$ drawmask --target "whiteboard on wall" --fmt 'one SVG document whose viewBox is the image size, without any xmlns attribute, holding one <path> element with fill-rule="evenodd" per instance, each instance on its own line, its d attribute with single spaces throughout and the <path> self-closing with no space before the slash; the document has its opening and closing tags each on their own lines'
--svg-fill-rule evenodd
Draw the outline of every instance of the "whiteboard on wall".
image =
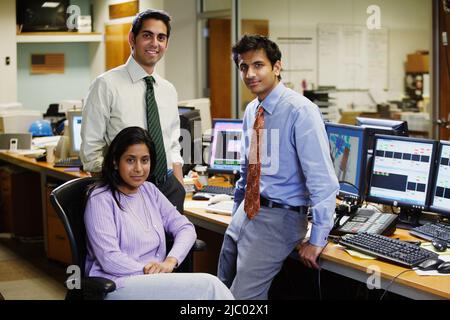
<svg viewBox="0 0 450 320">
<path fill-rule="evenodd" d="M 316 83 L 317 67 L 317 54 L 315 34 L 315 30 L 311 30 L 310 34 L 305 32 L 300 36 L 293 37 L 281 36 L 277 37 L 277 43 L 282 54 L 282 72 L 283 82 L 295 91 L 302 92 L 302 84 L 304 81 L 308 84 Z"/>
<path fill-rule="evenodd" d="M 278 37 L 277 40 L 278 45 L 283 56 L 282 60 L 283 62 L 283 71 L 309 71 L 314 70 L 316 65 L 313 41 L 313 37 Z"/>
<path fill-rule="evenodd" d="M 384 28 L 376 30 L 370 30 L 365 26 L 326 24 L 318 24 L 318 82 L 320 86 L 334 86 L 338 89 L 369 89 L 373 88 L 382 89 L 388 89 L 388 29 Z"/>
</svg>

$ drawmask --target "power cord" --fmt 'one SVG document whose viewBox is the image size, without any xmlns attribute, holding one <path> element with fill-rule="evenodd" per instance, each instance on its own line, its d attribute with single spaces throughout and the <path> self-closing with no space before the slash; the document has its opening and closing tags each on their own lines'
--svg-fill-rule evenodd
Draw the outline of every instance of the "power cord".
<svg viewBox="0 0 450 320">
<path fill-rule="evenodd" d="M 318 286 L 319 300 L 322 301 L 321 283 L 321 269 L 320 265 L 322 252 L 325 250 L 329 243 L 330 242 L 327 242 L 318 258 L 319 269 L 317 270 L 318 274 Z"/>
<path fill-rule="evenodd" d="M 391 280 L 387 287 L 386 287 L 384 292 L 380 298 L 380 302 L 383 299 L 388 290 L 398 277 L 399 277 L 403 274 L 407 273 L 408 272 L 415 271 L 411 269 L 406 269 L 408 270 L 405 270 L 401 272 Z"/>
</svg>

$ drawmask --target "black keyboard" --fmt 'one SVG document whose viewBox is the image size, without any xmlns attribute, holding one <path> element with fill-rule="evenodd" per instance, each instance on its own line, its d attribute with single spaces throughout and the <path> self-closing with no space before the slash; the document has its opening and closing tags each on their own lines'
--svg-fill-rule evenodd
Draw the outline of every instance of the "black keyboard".
<svg viewBox="0 0 450 320">
<path fill-rule="evenodd" d="M 54 167 L 82 167 L 82 163 L 80 159 L 78 158 L 66 158 L 55 162 L 54 165 Z"/>
<path fill-rule="evenodd" d="M 198 192 L 213 194 L 225 194 L 230 196 L 234 196 L 235 188 L 233 187 L 225 187 L 206 185 L 208 186 L 203 186 L 202 189 L 198 190 Z"/>
<path fill-rule="evenodd" d="M 408 232 L 411 234 L 431 241 L 431 240 L 438 239 L 447 242 L 447 246 L 450 246 L 450 226 L 440 223 L 429 223 L 412 229 Z"/>
<path fill-rule="evenodd" d="M 361 233 L 356 234 L 348 234 L 341 237 L 339 244 L 349 248 L 378 258 L 383 260 L 403 266 L 403 267 L 412 268 L 431 258 L 438 258 L 437 254 L 425 249 L 419 247 L 419 246 L 377 234 Z"/>
</svg>

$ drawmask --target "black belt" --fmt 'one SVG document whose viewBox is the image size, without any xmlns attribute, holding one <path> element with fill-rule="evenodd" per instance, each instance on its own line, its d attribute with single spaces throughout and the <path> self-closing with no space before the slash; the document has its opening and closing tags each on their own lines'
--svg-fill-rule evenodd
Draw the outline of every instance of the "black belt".
<svg viewBox="0 0 450 320">
<path fill-rule="evenodd" d="M 263 206 L 271 208 L 281 208 L 294 211 L 299 213 L 302 214 L 307 214 L 308 207 L 306 206 L 291 206 L 283 204 L 280 204 L 267 199 L 261 196 L 260 197 L 260 205 Z"/>
</svg>

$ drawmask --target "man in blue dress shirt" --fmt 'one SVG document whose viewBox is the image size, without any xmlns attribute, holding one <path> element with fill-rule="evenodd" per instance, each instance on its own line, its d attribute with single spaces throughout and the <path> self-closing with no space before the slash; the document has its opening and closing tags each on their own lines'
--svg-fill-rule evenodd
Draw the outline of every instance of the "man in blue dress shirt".
<svg viewBox="0 0 450 320">
<path fill-rule="evenodd" d="M 336 196 L 339 186 L 331 161 L 328 141 L 323 121 L 318 107 L 302 95 L 284 86 L 281 80 L 281 53 L 277 45 L 265 37 L 245 35 L 233 48 L 233 57 L 242 79 L 250 91 L 258 97 L 247 105 L 244 117 L 241 162 L 241 177 L 236 185 L 235 202 L 232 221 L 225 234 L 219 261 L 218 276 L 231 290 L 236 299 L 267 299 L 270 286 L 273 279 L 280 270 L 285 259 L 305 237 L 308 228 L 307 213 L 309 207 L 312 214 L 312 226 L 310 238 L 301 244 L 298 258 L 308 267 L 318 269 L 317 259 L 326 245 L 329 232 L 333 225 L 333 216 Z M 256 161 L 254 156 L 249 156 L 252 139 L 256 141 L 256 129 L 260 127 L 260 146 L 258 162 L 261 169 L 257 170 L 258 166 L 250 166 Z M 255 195 L 255 176 L 257 186 Z"/>
</svg>

